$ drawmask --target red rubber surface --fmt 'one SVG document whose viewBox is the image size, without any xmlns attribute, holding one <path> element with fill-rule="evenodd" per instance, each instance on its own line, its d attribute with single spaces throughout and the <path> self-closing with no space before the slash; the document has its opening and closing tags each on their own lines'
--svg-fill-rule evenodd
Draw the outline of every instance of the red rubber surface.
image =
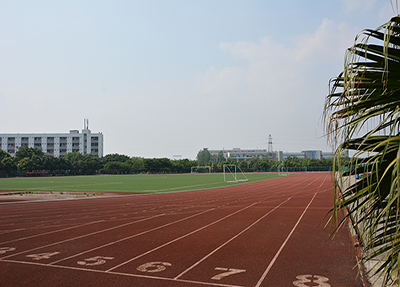
<svg viewBox="0 0 400 287">
<path fill-rule="evenodd" d="M 289 286 L 339 287 L 363 286 L 356 266 L 355 253 L 347 229 L 342 229 L 333 239 L 329 239 L 329 232 L 323 219 L 333 202 L 331 173 L 307 173 L 255 183 L 234 186 L 228 188 L 166 194 L 130 196 L 76 200 L 60 200 L 40 202 L 20 202 L 0 204 L 0 286 Z"/>
</svg>

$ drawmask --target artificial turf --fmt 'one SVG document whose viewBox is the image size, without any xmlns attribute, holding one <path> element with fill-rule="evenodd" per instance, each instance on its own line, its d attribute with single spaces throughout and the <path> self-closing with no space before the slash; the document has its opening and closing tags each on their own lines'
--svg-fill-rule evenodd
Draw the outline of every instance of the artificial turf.
<svg viewBox="0 0 400 287">
<path fill-rule="evenodd" d="M 0 190 L 37 191 L 62 191 L 85 192 L 107 192 L 148 193 L 152 193 L 182 191 L 215 188 L 228 186 L 238 184 L 233 182 L 224 182 L 223 174 L 138 174 L 136 175 L 107 175 L 85 176 L 40 177 L 28 177 L 6 178 L 0 179 Z M 279 177 L 281 175 L 274 173 L 246 173 L 245 175 L 248 179 L 247 183 Z M 238 182 L 242 184 L 247 182 Z"/>
</svg>

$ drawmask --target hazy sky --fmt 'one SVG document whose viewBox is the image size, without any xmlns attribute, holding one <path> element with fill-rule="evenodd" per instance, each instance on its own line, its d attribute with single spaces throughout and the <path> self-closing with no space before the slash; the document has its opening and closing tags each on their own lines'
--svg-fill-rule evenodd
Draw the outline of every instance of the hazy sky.
<svg viewBox="0 0 400 287">
<path fill-rule="evenodd" d="M 67 132 L 71 129 L 83 129 L 83 118 L 88 118 L 91 131 L 104 133 L 104 154 L 117 153 L 131 156 L 172 158 L 176 155 L 194 159 L 200 149 L 268 148 L 268 135 L 272 134 L 274 150 L 291 151 L 295 152 L 307 149 L 330 151 L 323 133 L 322 114 L 329 79 L 338 75 L 342 71 L 345 50 L 353 44 L 355 36 L 364 28 L 375 28 L 388 21 L 394 14 L 389 0 L 291 0 L 284 1 L 226 0 L 136 1 L 120 0 L 106 1 L 94 0 L 36 1 L 0 0 L 0 133 Z"/>
</svg>

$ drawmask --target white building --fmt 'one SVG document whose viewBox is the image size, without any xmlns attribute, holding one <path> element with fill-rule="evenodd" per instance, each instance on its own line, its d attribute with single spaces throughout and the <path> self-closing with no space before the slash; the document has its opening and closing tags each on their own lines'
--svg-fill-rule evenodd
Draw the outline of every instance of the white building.
<svg viewBox="0 0 400 287">
<path fill-rule="evenodd" d="M 103 156 L 103 133 L 91 133 L 86 124 L 85 127 L 80 134 L 78 130 L 72 130 L 68 133 L 42 133 L 38 134 L 32 133 L 10 133 L 0 134 L 0 148 L 8 153 L 12 156 L 14 156 L 19 147 L 26 146 L 30 148 L 40 148 L 47 156 L 61 157 L 65 156 L 67 153 L 76 152 L 83 154 L 89 154 L 100 157 Z"/>
<path fill-rule="evenodd" d="M 256 157 L 260 158 L 267 155 L 269 159 L 282 161 L 291 156 L 295 156 L 302 159 L 314 159 L 331 158 L 334 154 L 331 152 L 323 152 L 320 150 L 307 150 L 299 152 L 293 152 L 273 151 L 271 152 L 266 149 L 246 149 L 234 148 L 230 150 L 209 150 L 211 155 L 218 155 L 219 152 L 222 152 L 225 159 L 231 158 L 237 161 L 243 161 L 251 158 Z M 348 151 L 346 151 L 345 156 L 348 156 Z"/>
</svg>

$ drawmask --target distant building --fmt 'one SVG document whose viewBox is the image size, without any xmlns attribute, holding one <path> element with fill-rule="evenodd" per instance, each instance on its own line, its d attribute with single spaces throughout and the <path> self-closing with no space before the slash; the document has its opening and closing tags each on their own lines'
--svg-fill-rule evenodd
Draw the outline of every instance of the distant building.
<svg viewBox="0 0 400 287">
<path fill-rule="evenodd" d="M 264 149 L 246 149 L 234 148 L 230 150 L 209 150 L 210 154 L 213 155 L 218 155 L 220 151 L 221 152 L 222 152 L 225 159 L 231 158 L 237 161 L 243 161 L 254 157 L 261 158 L 267 155 L 270 159 L 275 160 L 279 160 L 279 152 L 274 151 L 270 152 L 268 150 Z"/>
<path fill-rule="evenodd" d="M 10 133 L 0 134 L 0 148 L 8 153 L 12 156 L 14 156 L 19 147 L 26 146 L 30 148 L 40 148 L 47 156 L 61 157 L 65 156 L 67 153 L 76 152 L 83 154 L 89 154 L 100 157 L 103 157 L 103 133 L 92 133 L 88 128 L 88 123 L 85 119 L 85 127 L 80 134 L 78 130 L 72 130 L 68 133 Z"/>
<path fill-rule="evenodd" d="M 320 150 L 307 150 L 298 152 L 269 151 L 266 149 L 246 149 L 234 148 L 230 150 L 209 150 L 211 155 L 218 155 L 219 152 L 222 152 L 225 159 L 231 158 L 237 161 L 243 161 L 255 157 L 261 158 L 267 155 L 269 159 L 283 161 L 289 156 L 296 157 L 303 159 L 313 159 L 332 158 L 335 154 L 331 152 L 323 152 Z M 349 156 L 347 150 L 345 156 Z"/>
</svg>

